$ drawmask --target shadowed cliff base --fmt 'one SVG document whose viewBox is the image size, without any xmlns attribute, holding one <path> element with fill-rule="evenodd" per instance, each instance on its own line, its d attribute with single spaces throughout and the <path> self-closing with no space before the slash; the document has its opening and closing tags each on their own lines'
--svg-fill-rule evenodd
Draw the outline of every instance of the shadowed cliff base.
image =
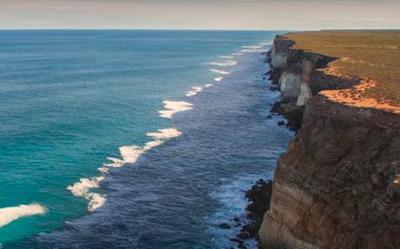
<svg viewBox="0 0 400 249">
<path fill-rule="evenodd" d="M 260 241 L 258 233 L 259 229 L 260 229 L 265 212 L 269 210 L 271 198 L 272 186 L 272 180 L 264 181 L 263 179 L 259 179 L 250 189 L 246 191 L 245 196 L 249 203 L 246 208 L 247 213 L 246 218 L 246 222 L 241 228 L 239 233 L 233 238 L 230 240 L 236 243 L 238 248 L 242 249 L 246 249 L 245 241 L 251 239 L 255 239 L 258 246 Z"/>
<path fill-rule="evenodd" d="M 289 146 L 288 152 L 279 159 L 274 179 L 270 209 L 266 214 L 259 233 L 264 248 L 325 249 L 365 249 L 400 248 L 400 174 L 400 152 L 399 79 L 400 73 L 397 69 L 400 61 L 399 47 L 400 41 L 400 32 L 323 31 L 295 33 L 276 37 L 270 53 L 270 63 L 273 68 L 270 76 L 282 93 L 283 112 L 289 106 L 289 110 L 305 108 L 301 128 Z"/>
</svg>

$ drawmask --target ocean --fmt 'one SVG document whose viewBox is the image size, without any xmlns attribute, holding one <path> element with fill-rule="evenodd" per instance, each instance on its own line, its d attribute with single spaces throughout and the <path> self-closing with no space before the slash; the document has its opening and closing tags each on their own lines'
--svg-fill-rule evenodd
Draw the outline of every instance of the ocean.
<svg viewBox="0 0 400 249">
<path fill-rule="evenodd" d="M 233 223 L 234 217 L 246 220 L 244 191 L 260 178 L 271 179 L 277 158 L 284 151 L 293 133 L 276 124 L 283 118 L 269 113 L 279 94 L 270 90 L 265 74 L 268 70 L 264 55 L 277 32 L 257 31 L 134 31 L 47 30 L 26 31 L 0 31 L 0 242 L 3 248 L 194 248 L 227 248 L 236 246 L 231 240 L 239 230 Z M 232 224 L 232 229 L 221 229 L 220 223 Z M 254 247 L 254 241 L 248 241 L 249 247 Z"/>
</svg>

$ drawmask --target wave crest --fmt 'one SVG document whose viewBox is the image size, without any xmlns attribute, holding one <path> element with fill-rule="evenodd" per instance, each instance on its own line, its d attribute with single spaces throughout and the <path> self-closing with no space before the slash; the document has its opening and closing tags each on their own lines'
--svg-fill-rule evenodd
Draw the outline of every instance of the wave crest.
<svg viewBox="0 0 400 249">
<path fill-rule="evenodd" d="M 174 128 L 169 128 L 165 129 L 159 129 L 158 132 L 148 132 L 146 135 L 150 137 L 152 137 L 157 140 L 166 140 L 177 137 L 181 136 L 182 134 L 181 132 Z"/>
<path fill-rule="evenodd" d="M 230 73 L 228 72 L 223 70 L 215 69 L 210 69 L 210 71 L 216 73 L 220 74 L 227 75 Z"/>
<path fill-rule="evenodd" d="M 219 56 L 219 58 L 224 59 L 228 59 L 229 60 L 234 59 L 234 56 L 228 55 L 222 55 L 224 56 Z"/>
<path fill-rule="evenodd" d="M 203 88 L 198 86 L 193 86 L 195 87 L 191 87 L 193 88 L 187 92 L 186 95 L 187 97 L 191 97 L 196 95 L 203 90 Z"/>
<path fill-rule="evenodd" d="M 233 60 L 225 60 L 227 61 L 218 62 L 214 62 L 208 63 L 211 65 L 224 67 L 227 66 L 233 66 L 237 64 L 237 61 Z"/>
<path fill-rule="evenodd" d="M 167 118 L 172 118 L 173 115 L 178 112 L 186 111 L 191 110 L 193 109 L 193 105 L 187 102 L 181 101 L 171 101 L 165 100 L 167 101 L 163 101 L 164 105 L 164 110 L 161 110 L 159 111 L 160 117 Z"/>
<path fill-rule="evenodd" d="M 104 204 L 105 200 L 105 196 L 100 195 L 99 193 L 95 193 L 91 192 L 91 189 L 95 188 L 99 188 L 100 184 L 101 181 L 104 180 L 104 176 L 98 176 L 100 177 L 85 178 L 81 178 L 80 181 L 69 186 L 67 188 L 74 196 L 78 197 L 82 197 L 88 200 L 89 201 L 88 208 L 89 211 L 93 211 L 100 207 Z"/>
<path fill-rule="evenodd" d="M 82 178 L 77 182 L 71 185 L 66 188 L 75 196 L 85 198 L 88 202 L 88 210 L 92 212 L 104 205 L 106 200 L 106 196 L 99 193 L 93 192 L 92 189 L 96 189 L 100 187 L 101 182 L 105 179 L 106 174 L 109 172 L 109 168 L 119 168 L 124 166 L 127 164 L 132 164 L 136 162 L 143 153 L 155 147 L 160 145 L 169 139 L 179 137 L 182 133 L 174 128 L 168 128 L 164 129 L 160 129 L 155 132 L 148 132 L 146 135 L 154 139 L 148 142 L 142 147 L 134 145 L 126 146 L 121 146 L 119 149 L 121 158 L 108 157 L 107 159 L 111 161 L 111 163 L 104 164 L 104 165 L 98 169 L 103 174 L 100 176 L 88 178 Z"/>
<path fill-rule="evenodd" d="M 46 213 L 47 212 L 47 208 L 39 204 L 33 203 L 34 204 L 24 205 L 18 205 L 20 206 L 1 208 L 0 211 L 0 227 L 2 227 L 16 220 L 24 217 L 38 215 L 42 215 Z"/>
</svg>

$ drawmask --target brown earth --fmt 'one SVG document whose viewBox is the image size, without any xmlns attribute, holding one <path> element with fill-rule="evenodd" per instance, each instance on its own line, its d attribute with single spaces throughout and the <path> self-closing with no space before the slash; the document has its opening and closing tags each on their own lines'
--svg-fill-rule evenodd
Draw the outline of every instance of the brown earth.
<svg viewBox="0 0 400 249">
<path fill-rule="evenodd" d="M 281 73 L 273 75 L 277 79 L 288 73 L 300 75 L 303 82 L 311 89 L 313 96 L 305 107 L 302 127 L 290 144 L 287 152 L 279 159 L 274 179 L 270 209 L 265 215 L 259 234 L 264 249 L 282 248 L 307 249 L 400 249 L 400 117 L 399 113 L 400 94 L 398 84 L 400 56 L 399 57 L 400 32 L 352 32 L 326 31 L 291 34 L 277 37 L 274 43 L 281 47 L 275 51 L 286 58 L 284 65 L 279 65 Z M 292 45 L 287 46 L 289 38 Z"/>
<path fill-rule="evenodd" d="M 356 76 L 360 78 L 365 82 L 374 81 L 374 85 L 365 89 L 361 92 L 356 89 L 347 90 L 348 93 L 359 95 L 358 100 L 365 98 L 365 107 L 371 107 L 384 108 L 390 111 L 400 112 L 400 31 L 323 31 L 321 32 L 308 32 L 292 33 L 284 36 L 285 38 L 295 42 L 294 49 L 300 49 L 306 52 L 310 52 L 334 57 L 339 59 L 332 62 L 326 70 L 326 72 L 341 77 L 351 77 Z M 339 95 L 335 95 L 335 100 L 340 101 Z M 345 101 L 350 100 L 347 97 Z"/>
</svg>

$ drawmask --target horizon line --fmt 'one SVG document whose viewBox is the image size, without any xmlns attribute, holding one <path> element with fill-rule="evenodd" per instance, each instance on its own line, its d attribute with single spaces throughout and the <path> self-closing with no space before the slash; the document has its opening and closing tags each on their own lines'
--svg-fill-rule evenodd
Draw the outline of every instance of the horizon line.
<svg viewBox="0 0 400 249">
<path fill-rule="evenodd" d="M 324 28 L 322 29 L 213 29 L 191 28 L 184 28 L 178 29 L 174 28 L 168 29 L 170 28 L 66 28 L 60 27 L 62 28 L 0 28 L 0 31 L 241 31 L 264 32 L 291 32 L 314 31 L 400 31 L 400 29 L 396 28 L 347 28 L 339 29 L 335 28 L 329 29 Z"/>
<path fill-rule="evenodd" d="M 199 28 L 83 28 L 67 28 L 61 27 L 59 28 L 0 28 L 0 30 L 117 30 L 115 31 L 122 30 L 130 30 L 135 31 L 133 30 L 142 31 L 153 31 L 151 30 L 158 31 L 295 31 L 295 29 L 291 30 L 287 29 L 211 29 L 203 28 L 205 29 Z"/>
</svg>

